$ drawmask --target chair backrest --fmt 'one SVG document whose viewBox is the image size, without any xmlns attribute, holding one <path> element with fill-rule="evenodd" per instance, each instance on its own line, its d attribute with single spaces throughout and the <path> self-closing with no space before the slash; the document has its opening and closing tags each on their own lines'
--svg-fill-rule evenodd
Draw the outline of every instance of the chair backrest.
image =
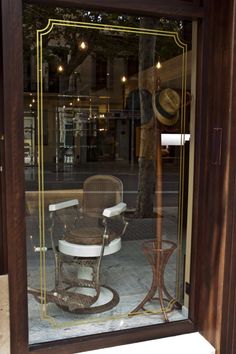
<svg viewBox="0 0 236 354">
<path fill-rule="evenodd" d="M 95 175 L 86 179 L 83 186 L 83 212 L 90 216 L 96 217 L 100 217 L 104 209 L 115 205 L 118 203 L 123 201 L 123 185 L 122 181 L 118 178 L 114 176 L 108 175 Z"/>
</svg>

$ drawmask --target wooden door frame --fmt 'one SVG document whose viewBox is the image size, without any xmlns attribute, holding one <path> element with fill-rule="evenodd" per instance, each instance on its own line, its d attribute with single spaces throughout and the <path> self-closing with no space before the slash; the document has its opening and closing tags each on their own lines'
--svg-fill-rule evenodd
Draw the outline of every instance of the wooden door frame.
<svg viewBox="0 0 236 354">
<path fill-rule="evenodd" d="M 4 194 L 5 203 L 3 212 L 5 223 L 4 223 L 7 242 L 7 270 L 9 278 L 10 314 L 11 348 L 12 353 L 27 353 L 28 342 L 27 331 L 27 298 L 26 259 L 25 224 L 24 220 L 25 216 L 24 207 L 25 203 L 24 198 L 24 173 L 23 168 L 24 156 L 23 133 L 23 76 L 21 68 L 23 63 L 22 56 L 22 46 L 21 1 L 10 0 L 1 2 L 1 21 L 2 59 L 0 71 L 2 80 L 3 90 L 0 101 L 3 114 L 4 140 L 4 167 L 3 176 L 5 189 Z"/>
<path fill-rule="evenodd" d="M 206 92 L 209 63 L 204 52 L 208 51 L 213 61 L 214 50 L 209 43 L 209 39 L 206 34 L 209 29 L 216 28 L 218 22 L 213 19 L 214 5 L 212 0 L 209 14 L 210 20 L 202 20 L 207 10 L 199 6 L 197 0 L 192 3 L 175 0 L 148 0 L 144 2 L 140 0 L 53 0 L 30 1 L 34 3 L 74 6 L 105 10 L 149 15 L 178 17 L 192 19 L 199 19 L 199 30 L 197 106 L 196 116 L 198 131 L 196 135 L 194 197 L 193 213 L 194 217 L 193 230 L 193 241 L 191 278 L 192 292 L 190 310 L 190 320 L 117 332 L 91 336 L 39 345 L 28 346 L 27 280 L 26 275 L 26 242 L 25 238 L 24 189 L 23 97 L 22 20 L 22 8 L 21 0 L 2 0 L 1 5 L 2 27 L 2 60 L 0 69 L 3 85 L 0 99 L 3 112 L 4 130 L 5 139 L 4 162 L 5 203 L 4 208 L 5 230 L 7 238 L 7 260 L 10 288 L 11 354 L 26 354 L 31 351 L 39 353 L 70 353 L 135 342 L 140 341 L 189 332 L 199 329 L 215 345 L 219 346 L 216 336 L 223 333 L 223 327 L 216 330 L 216 335 L 211 334 L 218 322 L 217 318 L 211 318 L 211 308 L 207 308 L 203 314 L 203 305 L 199 304 L 199 299 L 207 304 L 212 305 L 204 287 L 208 281 L 213 290 L 217 288 L 218 282 L 222 277 L 222 272 L 217 266 L 214 274 L 207 269 L 206 260 L 206 252 L 202 252 L 204 248 L 204 242 L 211 240 L 210 230 L 206 225 L 207 207 L 214 204 L 217 199 L 218 206 L 222 205 L 221 192 L 218 192 L 218 198 L 212 198 L 207 191 L 209 166 L 208 165 L 212 158 L 210 144 L 214 142 L 215 136 L 211 135 L 210 127 L 214 120 L 210 115 L 210 107 L 220 105 L 216 102 L 208 103 L 210 89 Z M 232 235 L 233 221 L 231 220 L 231 229 L 224 233 L 225 242 L 232 240 Z M 215 250 L 207 249 L 210 260 L 215 257 L 220 245 L 216 244 Z M 224 174 L 215 165 L 211 173 L 219 173 L 219 178 L 223 178 Z M 204 145 L 202 137 L 209 137 L 211 143 Z M 226 151 L 222 151 L 222 162 L 226 159 Z M 223 252 L 221 259 L 222 265 L 225 256 L 227 252 Z M 222 301 L 222 291 L 216 301 Z M 225 99 L 229 100 L 229 96 L 224 92 Z M 214 224 L 216 215 L 211 218 Z M 226 275 L 226 266 L 222 271 Z M 224 0 L 218 0 L 222 5 Z M 218 310 L 222 313 L 223 307 Z M 221 229 L 225 226 L 221 223 Z"/>
<path fill-rule="evenodd" d="M 236 282 L 236 263 L 235 259 L 236 251 L 235 233 L 236 219 L 236 196 L 235 189 L 236 185 L 235 174 L 236 165 L 235 146 L 236 126 L 234 117 L 236 113 L 236 87 L 235 83 L 236 75 L 235 67 L 236 63 L 235 29 L 236 7 L 236 0 L 230 0 L 225 4 L 224 0 L 206 0 L 205 16 L 199 34 L 202 38 L 198 52 L 199 58 L 199 74 L 202 79 L 198 81 L 198 97 L 196 117 L 199 121 L 199 126 L 196 130 L 196 142 L 195 181 L 194 189 L 195 197 L 195 206 L 193 212 L 193 241 L 192 250 L 194 254 L 192 261 L 195 262 L 191 285 L 195 287 L 190 306 L 196 327 L 215 347 L 218 354 L 234 354 L 236 349 L 236 320 L 235 316 Z"/>
<path fill-rule="evenodd" d="M 81 0 L 40 0 L 25 0 L 30 3 L 49 5 L 55 5 L 55 3 L 59 6 L 74 6 L 78 7 L 82 9 L 89 9 L 118 12 L 122 12 L 135 14 L 142 14 L 148 16 L 154 16 L 152 15 L 160 16 L 164 16 L 168 17 L 195 19 L 202 18 L 204 14 L 204 8 L 197 4 L 198 0 L 192 3 L 179 0 L 148 0 L 147 4 L 139 0 L 121 0 L 119 1 L 115 0 L 109 1 L 111 0 L 85 0 L 87 1 Z"/>
<path fill-rule="evenodd" d="M 0 164 L 1 168 L 0 175 L 0 197 L 1 195 L 0 202 L 0 275 L 7 274 L 7 244 L 5 228 L 4 220 L 5 200 L 5 189 L 4 180 L 5 182 L 4 172 L 5 168 L 4 163 L 4 123 L 2 118 L 3 116 L 3 106 L 0 104 L 0 141 Z M 3 84 L 3 79 L 1 75 L 0 86 L 0 97 L 3 97 L 3 93 L 4 89 Z M 2 28 L 0 28 L 0 46 L 2 49 Z M 0 67 L 2 67 L 3 61 L 2 51 L 1 53 L 0 58 Z M 0 10 L 0 17 L 1 15 L 1 8 Z"/>
</svg>

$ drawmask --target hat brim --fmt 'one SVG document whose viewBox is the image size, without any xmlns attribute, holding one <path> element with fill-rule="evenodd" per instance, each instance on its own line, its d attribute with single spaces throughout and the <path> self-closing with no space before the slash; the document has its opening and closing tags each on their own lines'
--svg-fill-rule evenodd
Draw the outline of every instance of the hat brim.
<svg viewBox="0 0 236 354">
<path fill-rule="evenodd" d="M 168 126 L 172 126 L 176 124 L 179 118 L 179 111 L 178 109 L 177 113 L 170 118 L 167 118 L 162 115 L 158 110 L 156 104 L 156 93 L 152 95 L 152 106 L 154 114 L 158 121 L 164 125 Z"/>
</svg>

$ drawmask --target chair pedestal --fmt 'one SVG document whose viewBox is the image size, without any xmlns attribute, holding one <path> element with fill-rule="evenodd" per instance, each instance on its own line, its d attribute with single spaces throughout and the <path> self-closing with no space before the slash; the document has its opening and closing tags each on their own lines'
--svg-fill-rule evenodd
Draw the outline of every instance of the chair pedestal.
<svg viewBox="0 0 236 354">
<path fill-rule="evenodd" d="M 42 303 L 42 301 L 44 305 L 50 302 L 55 304 L 64 311 L 70 312 L 76 314 L 86 314 L 99 313 L 104 312 L 111 309 L 119 303 L 119 296 L 117 292 L 113 289 L 107 286 L 100 286 L 100 294 L 97 300 L 94 303 L 93 296 L 86 291 L 79 293 L 77 288 L 72 288 L 60 289 L 56 288 L 43 294 L 39 289 L 28 288 L 28 293 L 33 295 L 37 302 Z"/>
<path fill-rule="evenodd" d="M 118 292 L 110 287 L 100 284 L 100 272 L 101 260 L 103 256 L 110 255 L 119 251 L 121 247 L 121 239 L 119 238 L 114 240 L 108 245 L 104 247 L 101 245 L 76 245 L 63 240 L 59 241 L 59 252 L 56 258 L 56 285 L 54 292 L 61 294 L 65 292 L 65 295 L 68 303 L 57 303 L 57 305 L 67 311 L 75 313 L 97 313 L 109 310 L 118 304 L 119 300 Z M 73 276 L 67 268 L 73 268 L 74 272 Z"/>
</svg>

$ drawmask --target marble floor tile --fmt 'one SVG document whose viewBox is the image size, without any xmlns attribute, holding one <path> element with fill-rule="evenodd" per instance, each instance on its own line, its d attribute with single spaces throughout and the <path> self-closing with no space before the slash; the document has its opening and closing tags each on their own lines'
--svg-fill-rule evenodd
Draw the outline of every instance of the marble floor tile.
<svg viewBox="0 0 236 354">
<path fill-rule="evenodd" d="M 165 322 L 160 311 L 160 305 L 156 300 L 146 306 L 156 314 L 142 313 L 136 316 L 129 316 L 130 312 L 142 301 L 150 288 L 153 276 L 151 267 L 143 251 L 143 241 L 155 238 L 156 228 L 156 223 L 155 219 L 131 221 L 123 240 L 121 250 L 113 255 L 103 257 L 101 272 L 101 283 L 110 286 L 118 292 L 120 299 L 119 303 L 109 311 L 98 314 L 82 314 L 76 315 L 62 310 L 52 303 L 46 304 L 46 318 L 40 319 L 41 306 L 32 295 L 28 295 L 29 325 L 29 339 L 31 344 L 75 337 L 115 331 L 143 326 L 153 325 Z M 28 286 L 35 288 L 40 288 L 40 254 L 34 252 L 33 247 L 38 243 L 38 222 L 37 215 L 29 215 L 27 219 L 28 272 Z M 173 297 L 182 289 L 182 284 L 177 288 L 176 279 L 182 279 L 182 258 L 178 257 L 179 253 L 177 249 L 170 258 L 165 271 L 165 283 L 168 290 Z M 162 209 L 163 223 L 163 238 L 177 242 L 177 207 Z M 45 254 L 45 269 L 47 290 L 53 290 L 55 282 L 53 253 L 50 251 Z M 169 321 L 178 321 L 186 318 L 186 314 L 176 308 L 168 314 Z M 47 232 L 45 243 L 50 247 L 50 242 Z"/>
</svg>

